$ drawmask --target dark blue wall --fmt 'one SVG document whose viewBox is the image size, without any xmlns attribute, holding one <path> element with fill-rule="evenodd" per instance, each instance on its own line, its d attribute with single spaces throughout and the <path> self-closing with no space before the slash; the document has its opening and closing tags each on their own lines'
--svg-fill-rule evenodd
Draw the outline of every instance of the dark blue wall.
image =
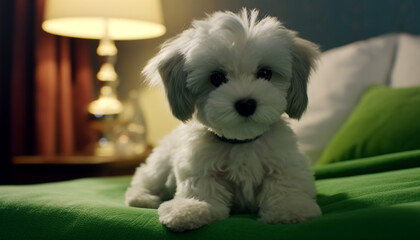
<svg viewBox="0 0 420 240">
<path fill-rule="evenodd" d="M 346 44 L 355 41 L 391 32 L 408 32 L 420 34 L 420 1 L 416 0 L 290 0 L 276 1 L 272 0 L 269 8 L 265 10 L 277 16 L 290 28 L 299 31 L 303 37 L 318 43 L 323 50 Z"/>
<path fill-rule="evenodd" d="M 298 31 L 302 37 L 313 41 L 321 45 L 321 49 L 325 50 L 359 40 L 391 32 L 407 32 L 420 34 L 420 0 L 212 0 L 182 0 L 193 6 L 186 7 L 191 9 L 192 15 L 196 15 L 203 11 L 224 10 L 238 11 L 243 6 L 250 8 L 256 8 L 260 9 L 261 13 L 276 16 L 289 28 Z M 164 0 L 164 4 L 174 0 Z"/>
</svg>

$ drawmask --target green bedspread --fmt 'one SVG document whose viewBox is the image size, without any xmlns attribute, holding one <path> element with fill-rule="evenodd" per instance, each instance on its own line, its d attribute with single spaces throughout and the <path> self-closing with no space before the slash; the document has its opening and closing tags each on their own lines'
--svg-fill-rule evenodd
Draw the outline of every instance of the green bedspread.
<svg viewBox="0 0 420 240">
<path fill-rule="evenodd" d="M 316 168 L 314 170 L 317 176 L 318 200 L 323 212 L 323 216 L 304 223 L 292 225 L 272 225 L 259 222 L 256 215 L 235 215 L 197 230 L 184 233 L 172 233 L 159 223 L 157 211 L 153 209 L 132 208 L 124 206 L 124 193 L 131 177 L 93 178 L 54 183 L 22 186 L 0 186 L 0 239 L 166 239 L 308 239 L 420 239 L 420 150 L 412 151 L 338 163 Z"/>
</svg>

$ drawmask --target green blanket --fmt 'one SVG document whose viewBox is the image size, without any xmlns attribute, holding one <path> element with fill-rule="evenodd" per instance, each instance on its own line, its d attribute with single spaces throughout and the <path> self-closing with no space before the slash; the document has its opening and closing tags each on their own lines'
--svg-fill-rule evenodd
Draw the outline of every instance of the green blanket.
<svg viewBox="0 0 420 240">
<path fill-rule="evenodd" d="M 131 177 L 93 178 L 54 183 L 22 186 L 0 186 L 0 239 L 173 239 L 288 239 L 420 239 L 420 150 L 333 164 L 313 169 L 317 177 L 318 200 L 323 212 L 323 216 L 304 223 L 292 225 L 272 225 L 259 222 L 256 215 L 235 215 L 197 230 L 184 233 L 173 233 L 159 223 L 156 210 L 124 207 L 124 193 Z"/>
</svg>

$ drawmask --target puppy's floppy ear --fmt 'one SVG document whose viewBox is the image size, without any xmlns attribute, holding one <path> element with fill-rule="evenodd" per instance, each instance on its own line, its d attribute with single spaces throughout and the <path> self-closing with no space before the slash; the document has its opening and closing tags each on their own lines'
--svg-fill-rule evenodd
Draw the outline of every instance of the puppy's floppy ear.
<svg viewBox="0 0 420 240">
<path fill-rule="evenodd" d="M 160 64 L 159 65 L 158 70 L 164 84 L 166 93 L 173 115 L 180 120 L 183 121 L 190 119 L 194 111 L 194 100 L 193 96 L 186 86 L 187 73 L 184 70 L 185 59 L 183 55 L 179 53 L 176 54 Z"/>
<path fill-rule="evenodd" d="M 286 111 L 287 114 L 292 118 L 299 119 L 302 115 L 306 108 L 308 103 L 307 90 L 307 83 L 310 72 L 315 66 L 315 61 L 319 55 L 319 49 L 317 45 L 306 40 L 296 37 L 294 40 L 294 47 L 292 50 L 292 74 L 291 85 L 288 91 L 287 100 L 288 105 Z"/>
<path fill-rule="evenodd" d="M 186 86 L 187 74 L 184 70 L 185 59 L 183 54 L 177 51 L 173 41 L 165 44 L 158 55 L 151 60 L 142 72 L 147 76 L 149 81 L 153 84 L 161 80 L 164 86 L 167 98 L 173 115 L 181 121 L 186 121 L 191 118 L 194 111 L 195 100 L 193 96 Z"/>
</svg>

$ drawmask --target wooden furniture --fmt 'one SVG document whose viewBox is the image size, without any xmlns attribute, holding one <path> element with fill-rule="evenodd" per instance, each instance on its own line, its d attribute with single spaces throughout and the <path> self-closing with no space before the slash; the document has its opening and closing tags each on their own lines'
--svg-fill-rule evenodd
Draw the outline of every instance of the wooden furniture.
<svg viewBox="0 0 420 240">
<path fill-rule="evenodd" d="M 106 157 L 81 155 L 71 156 L 54 156 L 50 157 L 38 156 L 20 156 L 12 158 L 12 184 L 26 184 L 50 182 L 57 181 L 61 181 L 79 178 L 105 176 L 132 175 L 134 172 L 136 167 L 145 160 L 150 153 L 152 148 L 148 147 L 143 154 L 137 156 L 125 157 Z"/>
</svg>

